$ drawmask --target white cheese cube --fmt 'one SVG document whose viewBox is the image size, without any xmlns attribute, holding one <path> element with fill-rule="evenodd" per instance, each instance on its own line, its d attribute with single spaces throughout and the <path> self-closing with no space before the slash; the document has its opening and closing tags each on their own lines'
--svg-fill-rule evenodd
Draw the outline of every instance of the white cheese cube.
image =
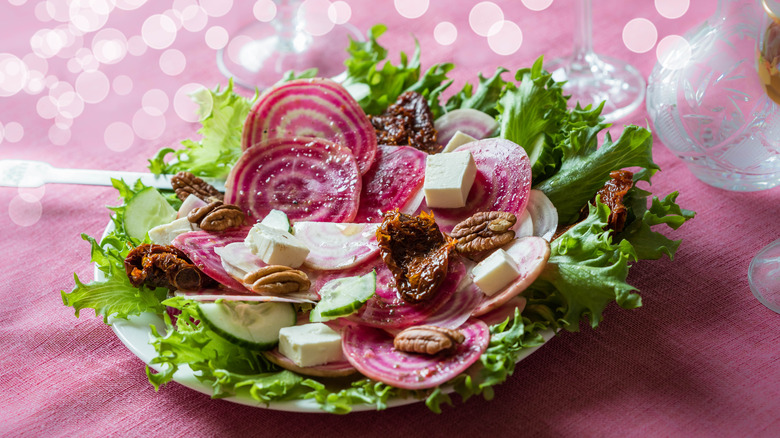
<svg viewBox="0 0 780 438">
<path fill-rule="evenodd" d="M 442 151 L 443 153 L 452 152 L 460 146 L 478 140 L 473 137 L 460 131 L 456 131 L 456 132 L 453 136 L 445 146 Z"/>
<path fill-rule="evenodd" d="M 474 282 L 486 295 L 491 296 L 504 288 L 517 278 L 520 274 L 515 261 L 505 250 L 499 248 L 489 256 L 473 268 L 472 273 Z"/>
<path fill-rule="evenodd" d="M 254 225 L 248 234 L 245 240 L 245 244 L 249 247 L 251 252 L 259 257 L 265 263 L 271 265 L 282 265 L 294 268 L 301 266 L 308 255 L 310 250 L 302 241 L 288 232 L 259 223 Z"/>
<path fill-rule="evenodd" d="M 283 328 L 279 331 L 279 344 L 278 348 L 280 353 L 290 359 L 297 365 L 301 367 L 310 367 L 340 360 L 344 360 L 341 343 L 341 335 L 323 323 L 311 323 Z"/>
<path fill-rule="evenodd" d="M 170 245 L 171 243 L 178 235 L 195 230 L 198 226 L 193 226 L 186 217 L 182 217 L 167 224 L 159 225 L 149 230 L 148 234 L 152 243 L 160 245 Z"/>
<path fill-rule="evenodd" d="M 477 169 L 471 153 L 467 151 L 445 153 L 427 156 L 423 189 L 428 207 L 439 208 L 459 208 L 465 206 L 468 195 L 477 173 Z"/>
</svg>

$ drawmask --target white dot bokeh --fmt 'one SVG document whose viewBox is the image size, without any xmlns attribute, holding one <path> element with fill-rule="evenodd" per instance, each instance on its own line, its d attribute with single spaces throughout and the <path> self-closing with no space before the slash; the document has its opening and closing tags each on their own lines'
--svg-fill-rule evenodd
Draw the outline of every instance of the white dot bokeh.
<svg viewBox="0 0 780 438">
<path fill-rule="evenodd" d="M 328 13 L 331 3 L 329 0 L 304 0 L 300 7 L 299 13 L 302 15 L 304 23 L 304 31 L 314 36 L 322 36 L 327 34 L 334 28 L 335 24 L 330 18 Z"/>
<path fill-rule="evenodd" d="M 175 113 L 183 120 L 187 122 L 197 122 L 200 118 L 198 112 L 200 108 L 198 104 L 194 101 L 190 95 L 204 88 L 203 84 L 195 83 L 188 83 L 179 88 L 175 94 L 173 100 L 173 105 Z"/>
<path fill-rule="evenodd" d="M 16 143 L 22 140 L 24 136 L 24 128 L 20 123 L 11 121 L 5 124 L 3 130 L 4 131 L 2 135 L 4 140 L 11 143 Z"/>
<path fill-rule="evenodd" d="M 507 56 L 516 53 L 521 47 L 523 39 L 523 35 L 519 26 L 514 22 L 505 20 L 494 24 L 488 33 L 488 45 L 496 54 Z"/>
<path fill-rule="evenodd" d="M 144 93 L 142 100 L 142 108 L 148 113 L 155 116 L 164 114 L 167 110 L 169 106 L 169 99 L 166 93 L 160 89 L 151 89 Z"/>
<path fill-rule="evenodd" d="M 394 5 L 397 12 L 403 17 L 411 19 L 419 18 L 426 13 L 429 7 L 429 0 L 394 0 Z"/>
<path fill-rule="evenodd" d="M 458 33 L 457 28 L 453 23 L 444 21 L 437 24 L 434 29 L 434 38 L 437 43 L 444 46 L 451 45 L 456 41 Z"/>
<path fill-rule="evenodd" d="M 690 6 L 690 0 L 655 0 L 655 7 L 659 14 L 665 18 L 674 19 L 681 17 L 687 12 Z"/>
<path fill-rule="evenodd" d="M 69 128 L 57 124 L 53 124 L 48 131 L 48 136 L 49 140 L 52 144 L 61 146 L 66 144 L 70 140 L 71 136 L 71 132 Z"/>
<path fill-rule="evenodd" d="M 269 22 L 273 20 L 276 16 L 277 12 L 276 4 L 271 0 L 258 0 L 253 6 L 253 14 L 256 19 L 262 22 Z"/>
<path fill-rule="evenodd" d="M 92 53 L 99 62 L 105 64 L 115 64 L 121 61 L 127 55 L 127 38 L 121 31 L 111 28 L 103 29 L 96 33 L 92 41 Z"/>
<path fill-rule="evenodd" d="M 219 17 L 223 16 L 228 13 L 231 9 L 233 5 L 233 0 L 200 0 L 199 2 L 201 7 L 209 16 L 214 17 Z"/>
<path fill-rule="evenodd" d="M 8 210 L 9 217 L 14 223 L 20 226 L 26 227 L 34 225 L 40 220 L 42 213 L 42 204 L 36 200 L 29 201 L 24 197 L 17 195 L 9 201 Z"/>
<path fill-rule="evenodd" d="M 169 17 L 162 14 L 156 14 L 147 18 L 142 25 L 141 34 L 144 42 L 150 47 L 154 49 L 164 49 L 170 46 L 175 40 L 177 32 L 176 23 Z"/>
<path fill-rule="evenodd" d="M 329 6 L 328 11 L 328 16 L 330 20 L 334 23 L 339 25 L 348 23 L 351 18 L 352 12 L 351 8 L 347 2 L 338 0 L 334 2 Z"/>
<path fill-rule="evenodd" d="M 684 37 L 677 35 L 669 35 L 660 40 L 656 49 L 656 55 L 659 63 L 669 70 L 678 70 L 684 68 L 688 63 L 692 56 L 692 50 L 689 42 Z"/>
<path fill-rule="evenodd" d="M 182 25 L 185 29 L 191 32 L 198 32 L 205 28 L 208 22 L 208 16 L 202 8 L 196 4 L 185 6 L 181 13 Z"/>
<path fill-rule="evenodd" d="M 113 79 L 112 83 L 112 87 L 115 93 L 119 95 L 128 95 L 132 91 L 133 87 L 133 81 L 129 76 L 125 75 L 118 75 Z"/>
<path fill-rule="evenodd" d="M 132 119 L 132 128 L 135 134 L 140 138 L 146 140 L 154 140 L 160 137 L 165 130 L 166 122 L 164 115 L 160 114 L 151 114 L 143 108 L 135 112 Z"/>
<path fill-rule="evenodd" d="M 485 37 L 489 36 L 491 31 L 492 30 L 496 31 L 500 29 L 496 24 L 502 22 L 504 19 L 504 15 L 502 10 L 496 3 L 485 1 L 477 4 L 469 11 L 469 24 L 471 28 L 477 35 Z"/>
<path fill-rule="evenodd" d="M 87 103 L 99 103 L 107 97 L 110 90 L 110 82 L 107 76 L 102 72 L 100 70 L 91 72 L 87 71 L 80 73 L 75 82 L 75 90 L 79 97 Z"/>
<path fill-rule="evenodd" d="M 116 152 L 121 152 L 130 148 L 134 141 L 135 135 L 133 131 L 133 128 L 126 123 L 122 122 L 113 122 L 107 126 L 104 132 L 104 142 L 109 149 Z"/>
<path fill-rule="evenodd" d="M 83 33 L 87 33 L 94 32 L 101 28 L 107 21 L 110 13 L 114 6 L 113 1 L 101 0 L 71 0 L 68 7 L 69 21 L 75 29 Z"/>
<path fill-rule="evenodd" d="M 622 34 L 622 38 L 625 45 L 628 49 L 636 53 L 644 53 L 651 50 L 655 46 L 658 35 L 656 27 L 651 21 L 644 18 L 636 18 L 629 21 L 624 27 Z"/>
<path fill-rule="evenodd" d="M 207 46 L 212 49 L 216 50 L 224 48 L 227 44 L 229 40 L 229 35 L 227 31 L 224 27 L 220 26 L 212 26 L 206 31 L 205 36 L 205 41 Z"/>
<path fill-rule="evenodd" d="M 19 58 L 9 53 L 0 53 L 0 97 L 4 97 L 11 96 L 21 91 L 25 86 L 29 78 L 29 71 L 27 65 Z"/>
<path fill-rule="evenodd" d="M 174 76 L 181 74 L 186 67 L 186 63 L 187 63 L 185 55 L 180 51 L 176 49 L 167 49 L 160 55 L 159 64 L 161 71 L 167 75 Z"/>
<path fill-rule="evenodd" d="M 546 9 L 552 4 L 553 0 L 522 0 L 522 2 L 527 9 L 534 11 L 541 11 Z"/>
<path fill-rule="evenodd" d="M 115 4 L 117 8 L 124 10 L 134 10 L 140 7 L 145 4 L 148 0 L 115 0 Z"/>
<path fill-rule="evenodd" d="M 45 194 L 45 185 L 42 185 L 38 187 L 21 187 L 17 188 L 18 196 L 27 202 L 33 203 L 41 200 Z"/>
</svg>

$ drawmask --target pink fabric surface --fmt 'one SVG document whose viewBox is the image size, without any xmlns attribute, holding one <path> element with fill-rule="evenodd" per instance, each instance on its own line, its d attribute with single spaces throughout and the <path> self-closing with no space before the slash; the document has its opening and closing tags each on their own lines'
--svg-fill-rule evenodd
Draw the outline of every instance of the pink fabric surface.
<svg viewBox="0 0 780 438">
<path fill-rule="evenodd" d="M 253 408 L 213 399 L 172 382 L 156 393 L 146 379 L 143 362 L 126 349 L 102 320 L 85 311 L 78 320 L 61 302 L 60 291 L 72 289 L 74 271 L 84 280 L 92 278 L 88 244 L 79 239 L 80 232 L 98 237 L 108 222 L 107 205 L 116 204 L 116 193 L 110 188 L 51 185 L 35 190 L 0 189 L 0 229 L 2 233 L 0 296 L 0 435 L 5 436 L 319 436 L 778 436 L 780 432 L 780 316 L 763 307 L 752 295 L 747 284 L 747 267 L 754 252 L 780 236 L 780 188 L 756 193 L 737 193 L 715 189 L 700 182 L 658 141 L 654 157 L 661 168 L 650 190 L 661 196 L 679 189 L 679 204 L 698 213 L 695 219 L 670 235 L 684 240 L 674 261 L 641 262 L 633 267 L 628 280 L 640 290 L 644 306 L 631 311 L 609 306 L 598 329 L 562 334 L 518 365 L 510 380 L 497 388 L 493 401 L 476 397 L 436 415 L 420 404 L 345 416 L 300 414 Z M 205 44 L 206 31 L 217 25 L 231 33 L 253 20 L 250 2 L 236 2 L 224 16 L 217 11 L 200 30 L 179 29 L 172 47 L 127 55 L 119 62 L 99 66 L 110 80 L 123 75 L 133 80 L 130 94 L 119 94 L 112 88 L 104 100 L 71 110 L 72 119 L 45 117 L 47 90 L 0 97 L 0 123 L 7 135 L 0 143 L 0 158 L 43 159 L 57 166 L 145 171 L 146 162 L 158 149 L 194 135 L 195 124 L 183 121 L 175 113 L 175 91 L 193 81 L 210 87 L 227 82 L 217 69 L 215 51 Z M 351 22 L 364 31 L 374 23 L 386 23 L 390 29 L 381 41 L 392 50 L 412 51 L 412 33 L 422 46 L 424 67 L 443 60 L 456 63 L 454 89 L 501 64 L 511 70 L 530 65 L 540 53 L 551 59 L 571 52 L 571 0 L 557 0 L 547 9 L 535 13 L 518 0 L 497 1 L 507 19 L 516 22 L 524 34 L 521 48 L 510 56 L 497 55 L 468 26 L 470 1 L 432 1 L 426 13 L 415 19 L 401 17 L 390 0 L 372 2 L 351 0 Z M 598 0 L 594 2 L 595 51 L 631 61 L 647 78 L 656 60 L 654 50 L 639 54 L 629 51 L 620 39 L 623 27 L 632 18 L 646 18 L 656 25 L 659 39 L 695 27 L 715 11 L 716 1 L 695 0 L 682 18 L 662 18 L 651 1 Z M 60 27 L 73 10 L 63 1 L 36 2 L 20 0 L 0 3 L 1 51 L 21 58 L 30 53 L 36 31 Z M 172 9 L 170 2 L 150 2 L 134 10 L 127 1 L 113 10 L 103 28 L 116 28 L 129 37 L 141 34 L 146 18 Z M 79 70 L 72 59 L 88 60 L 81 50 L 46 59 L 46 76 L 62 81 L 55 94 L 65 106 Z M 103 132 L 114 121 L 133 126 L 134 117 L 141 132 L 127 149 L 119 152 L 107 147 Z M 163 110 L 165 125 L 144 125 L 140 111 L 148 90 L 161 90 L 169 99 Z M 169 48 L 179 49 L 187 61 L 185 70 L 173 76 L 163 73 L 157 60 Z M 455 44 L 438 45 L 432 32 L 440 21 L 454 22 L 459 32 Z M 620 123 L 650 124 L 645 110 L 641 109 Z M 90 48 L 93 32 L 81 36 L 83 47 Z"/>
</svg>

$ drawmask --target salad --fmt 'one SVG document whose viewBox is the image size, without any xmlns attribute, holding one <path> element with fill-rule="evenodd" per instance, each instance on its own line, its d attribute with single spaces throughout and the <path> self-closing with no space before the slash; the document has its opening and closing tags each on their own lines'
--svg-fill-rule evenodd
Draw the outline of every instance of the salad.
<svg viewBox="0 0 780 438">
<path fill-rule="evenodd" d="M 156 356 L 146 368 L 150 383 L 158 390 L 186 365 L 218 398 L 243 393 L 260 403 L 313 399 L 324 412 L 347 413 L 359 405 L 382 409 L 398 397 L 423 400 L 434 413 L 450 403 L 453 390 L 465 400 L 478 394 L 490 400 L 495 386 L 508 379 L 520 355 L 544 342 L 544 332 L 597 327 L 610 302 L 628 310 L 642 305 L 637 289 L 626 282 L 629 267 L 639 260 L 673 257 L 680 243 L 665 236 L 655 226 L 677 228 L 695 215 L 676 204 L 677 191 L 659 199 L 642 188 L 659 169 L 652 159 L 652 134 L 645 128 L 627 125 L 618 139 L 611 139 L 599 107 L 569 107 L 561 86 L 544 70 L 542 58 L 513 74 L 502 67 L 444 98 L 453 64 L 437 64 L 422 72 L 419 48 L 393 65 L 378 39 L 387 29 L 377 24 L 364 42 L 350 41 L 345 75 L 338 81 L 316 77 L 316 71 L 289 73 L 273 88 L 247 99 L 231 89 L 204 90 L 194 96 L 201 108 L 200 138 L 161 151 L 148 161 L 152 173 L 176 174 L 173 191 L 164 191 L 114 180 L 122 203 L 114 208 L 110 226 L 101 241 L 83 234 L 101 276 L 88 284 L 75 277 L 75 288 L 62 292 L 63 303 L 76 311 L 91 309 L 107 323 L 149 313 L 163 316 L 166 330 L 150 327 Z M 226 180 L 224 195 L 204 181 L 210 178 Z"/>
</svg>

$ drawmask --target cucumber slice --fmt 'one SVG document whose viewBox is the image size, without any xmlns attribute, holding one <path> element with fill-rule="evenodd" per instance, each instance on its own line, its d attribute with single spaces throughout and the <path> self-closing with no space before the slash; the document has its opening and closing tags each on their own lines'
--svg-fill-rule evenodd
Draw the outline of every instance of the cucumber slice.
<svg viewBox="0 0 780 438">
<path fill-rule="evenodd" d="M 274 209 L 269 212 L 261 221 L 260 223 L 269 227 L 283 231 L 287 232 L 292 233 L 291 225 L 288 217 L 283 211 Z"/>
<path fill-rule="evenodd" d="M 156 226 L 169 223 L 176 219 L 177 212 L 168 202 L 162 194 L 156 189 L 152 187 L 146 187 L 137 193 L 129 199 L 125 207 L 124 226 L 126 233 L 131 237 L 139 240 L 143 240 L 149 230 Z"/>
<path fill-rule="evenodd" d="M 373 296 L 376 290 L 376 270 L 362 276 L 345 277 L 332 280 L 323 285 L 319 292 L 321 299 L 310 313 L 310 321 L 315 322 L 321 322 L 352 314 L 360 308 L 367 300 Z"/>
<path fill-rule="evenodd" d="M 281 328 L 295 325 L 297 320 L 296 311 L 291 303 L 281 302 L 269 302 L 251 303 L 231 301 L 219 301 L 212 303 L 200 303 L 198 308 L 201 321 L 218 334 L 230 342 L 253 350 L 268 350 L 276 346 L 279 340 L 279 332 Z"/>
</svg>

